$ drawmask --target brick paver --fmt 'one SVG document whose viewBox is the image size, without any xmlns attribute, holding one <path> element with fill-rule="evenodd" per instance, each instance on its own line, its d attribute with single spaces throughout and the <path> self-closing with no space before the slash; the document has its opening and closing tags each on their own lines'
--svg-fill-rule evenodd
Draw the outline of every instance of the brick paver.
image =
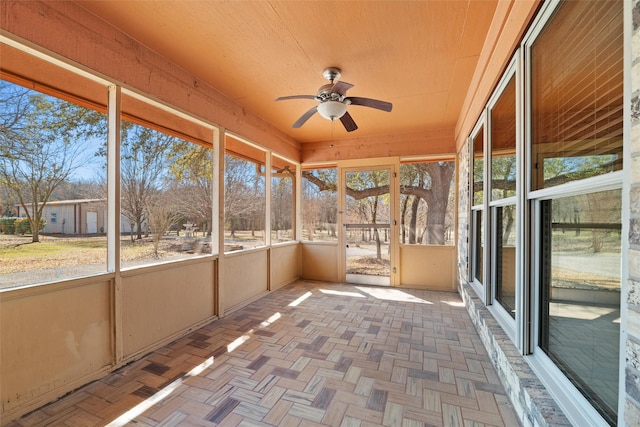
<svg viewBox="0 0 640 427">
<path fill-rule="evenodd" d="M 518 426 L 518 421 L 458 294 L 450 293 L 305 281 L 301 280 L 275 292 L 162 348 L 143 358 L 11 424 L 15 426 L 63 425 L 68 426 L 121 425 L 156 426 L 174 425 L 187 426 L 319 426 Z"/>
</svg>

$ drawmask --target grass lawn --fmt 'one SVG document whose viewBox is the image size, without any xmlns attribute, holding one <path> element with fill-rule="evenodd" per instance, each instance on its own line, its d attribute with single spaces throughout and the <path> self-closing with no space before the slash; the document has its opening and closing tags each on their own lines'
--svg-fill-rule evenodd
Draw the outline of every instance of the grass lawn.
<svg viewBox="0 0 640 427">
<path fill-rule="evenodd" d="M 41 241 L 33 244 L 31 236 L 0 235 L 0 275 L 51 269 L 63 269 L 89 265 L 104 265 L 106 270 L 107 254 L 107 241 L 105 236 L 41 236 Z M 183 248 L 184 241 L 175 237 L 162 239 L 159 246 L 158 257 L 154 256 L 153 244 L 150 238 L 146 238 L 132 242 L 129 236 L 122 236 L 121 241 L 121 262 L 125 263 L 149 260 L 154 261 L 184 253 Z"/>
<path fill-rule="evenodd" d="M 0 257 L 2 261 L 0 265 L 0 274 L 8 274 L 12 273 L 85 264 L 93 264 L 106 263 L 106 238 L 67 238 L 61 239 L 44 236 L 39 243 L 31 243 L 31 236 L 0 236 Z"/>
</svg>

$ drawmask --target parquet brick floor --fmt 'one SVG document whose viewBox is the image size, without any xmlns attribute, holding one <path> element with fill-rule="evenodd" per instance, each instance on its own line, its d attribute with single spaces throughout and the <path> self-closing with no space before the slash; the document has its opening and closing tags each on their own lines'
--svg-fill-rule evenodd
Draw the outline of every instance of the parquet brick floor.
<svg viewBox="0 0 640 427">
<path fill-rule="evenodd" d="M 11 426 L 321 426 L 361 427 L 372 426 L 445 426 L 450 427 L 519 426 L 518 420 L 458 294 L 306 281 L 301 280 L 281 289 L 158 350 L 65 397 L 14 422 Z"/>
</svg>

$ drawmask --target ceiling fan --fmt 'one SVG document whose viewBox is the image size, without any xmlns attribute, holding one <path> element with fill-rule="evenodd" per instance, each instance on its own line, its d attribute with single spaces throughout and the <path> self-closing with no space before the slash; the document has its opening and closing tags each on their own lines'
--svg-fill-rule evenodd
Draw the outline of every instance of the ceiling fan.
<svg viewBox="0 0 640 427">
<path fill-rule="evenodd" d="M 317 112 L 323 117 L 332 121 L 339 118 L 347 132 L 352 132 L 358 128 L 355 122 L 347 110 L 348 105 L 356 105 L 363 106 L 389 112 L 392 110 L 392 104 L 388 102 L 369 98 L 357 97 L 346 97 L 346 91 L 354 86 L 350 83 L 339 81 L 334 83 L 341 75 L 341 70 L 334 67 L 329 67 L 324 70 L 323 77 L 331 82 L 320 87 L 316 95 L 295 95 L 276 98 L 276 101 L 295 99 L 312 99 L 320 103 L 306 112 L 291 126 L 294 128 L 299 128 L 312 116 Z"/>
</svg>

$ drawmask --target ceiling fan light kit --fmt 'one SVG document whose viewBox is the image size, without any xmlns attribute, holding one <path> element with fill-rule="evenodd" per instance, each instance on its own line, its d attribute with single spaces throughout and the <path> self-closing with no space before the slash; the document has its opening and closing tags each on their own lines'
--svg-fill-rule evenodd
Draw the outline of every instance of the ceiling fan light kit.
<svg viewBox="0 0 640 427">
<path fill-rule="evenodd" d="M 320 115 L 326 119 L 333 121 L 333 120 L 341 118 L 345 114 L 347 110 L 347 106 L 344 102 L 328 100 L 322 103 L 317 106 L 317 110 Z"/>
<path fill-rule="evenodd" d="M 276 101 L 295 99 L 312 99 L 320 103 L 317 106 L 312 108 L 303 114 L 291 127 L 297 128 L 301 127 L 311 116 L 317 112 L 324 118 L 331 121 L 339 118 L 348 133 L 358 128 L 353 119 L 347 111 L 348 105 L 356 105 L 363 106 L 389 112 L 392 110 L 392 104 L 388 102 L 369 98 L 357 97 L 346 97 L 346 91 L 354 86 L 348 82 L 334 81 L 341 77 L 341 70 L 335 67 L 329 67 L 324 70 L 323 77 L 331 82 L 320 87 L 316 95 L 295 95 L 276 98 Z"/>
</svg>

